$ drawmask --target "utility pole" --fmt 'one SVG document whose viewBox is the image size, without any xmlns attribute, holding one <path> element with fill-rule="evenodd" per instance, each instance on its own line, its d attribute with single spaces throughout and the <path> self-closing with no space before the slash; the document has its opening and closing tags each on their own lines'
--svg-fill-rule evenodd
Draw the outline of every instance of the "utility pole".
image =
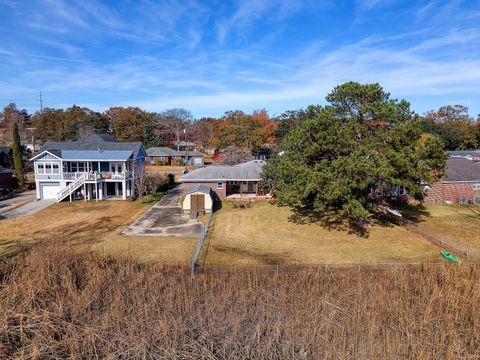
<svg viewBox="0 0 480 360">
<path fill-rule="evenodd" d="M 43 115 L 43 105 L 42 94 L 41 89 L 39 94 L 40 108 L 40 114 Z"/>
<path fill-rule="evenodd" d="M 36 151 L 36 145 L 35 132 L 36 128 L 26 128 L 26 130 L 30 131 L 31 135 L 32 147 L 32 154 L 35 155 Z"/>
</svg>

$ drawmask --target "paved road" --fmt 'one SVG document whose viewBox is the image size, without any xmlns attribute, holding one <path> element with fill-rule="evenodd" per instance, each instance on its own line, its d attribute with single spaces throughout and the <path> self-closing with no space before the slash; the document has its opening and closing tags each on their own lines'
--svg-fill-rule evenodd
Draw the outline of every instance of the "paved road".
<svg viewBox="0 0 480 360">
<path fill-rule="evenodd" d="M 47 200 L 32 201 L 24 205 L 16 207 L 10 210 L 0 212 L 0 219 L 18 217 L 31 215 L 41 210 L 42 210 L 56 202 L 55 200 L 52 200 Z"/>
<path fill-rule="evenodd" d="M 181 188 L 180 186 L 168 192 L 157 204 L 156 204 L 126 229 L 121 233 L 125 235 L 144 236 L 179 236 L 194 237 L 199 236 L 204 227 L 197 219 L 191 219 L 188 215 L 184 215 L 180 206 Z"/>
</svg>

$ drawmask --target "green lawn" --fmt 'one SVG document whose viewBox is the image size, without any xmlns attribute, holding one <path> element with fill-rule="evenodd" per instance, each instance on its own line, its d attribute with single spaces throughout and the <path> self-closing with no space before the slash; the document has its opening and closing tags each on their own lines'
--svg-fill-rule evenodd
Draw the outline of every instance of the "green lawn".
<svg viewBox="0 0 480 360">
<path fill-rule="evenodd" d="M 344 230 L 329 230 L 316 223 L 298 224 L 288 220 L 292 213 L 290 209 L 276 206 L 266 202 L 255 202 L 251 208 L 233 208 L 231 202 L 224 202 L 223 207 L 214 217 L 213 225 L 200 260 L 200 265 L 261 265 L 284 264 L 373 264 L 378 263 L 439 261 L 439 248 L 417 235 L 399 226 L 375 226 L 370 229 L 368 237 L 361 237 Z"/>
</svg>

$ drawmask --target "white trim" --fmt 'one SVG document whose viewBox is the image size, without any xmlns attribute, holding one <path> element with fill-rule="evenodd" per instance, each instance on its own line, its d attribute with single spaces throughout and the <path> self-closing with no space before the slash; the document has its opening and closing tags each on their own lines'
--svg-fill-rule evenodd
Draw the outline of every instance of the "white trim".
<svg viewBox="0 0 480 360">
<path fill-rule="evenodd" d="M 61 160 L 63 159 L 55 155 L 47 150 L 45 150 L 43 151 L 37 155 L 33 157 L 28 161 L 32 161 L 45 154 L 46 153 L 47 153 L 56 158 L 59 160 Z"/>
</svg>

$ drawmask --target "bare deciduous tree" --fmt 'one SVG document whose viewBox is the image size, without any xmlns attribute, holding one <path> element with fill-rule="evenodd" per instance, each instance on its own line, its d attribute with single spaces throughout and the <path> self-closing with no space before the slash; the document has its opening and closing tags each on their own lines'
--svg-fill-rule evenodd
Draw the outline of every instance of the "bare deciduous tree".
<svg viewBox="0 0 480 360">
<path fill-rule="evenodd" d="M 142 200 L 143 197 L 147 190 L 148 178 L 146 171 L 145 165 L 143 164 L 135 164 L 134 167 L 133 179 L 135 191 L 137 194 L 139 199 Z"/>
<path fill-rule="evenodd" d="M 185 109 L 181 108 L 171 108 L 173 109 L 168 109 L 161 113 L 158 119 L 159 123 L 174 133 L 177 143 L 177 150 L 179 150 L 179 146 L 180 136 L 181 132 L 185 129 L 187 125 L 191 123 L 193 119 L 191 112 Z"/>
<path fill-rule="evenodd" d="M 235 165 L 244 162 L 252 160 L 253 158 L 251 151 L 247 149 L 235 146 L 227 146 L 221 156 L 217 162 L 217 163 L 225 165 Z"/>
</svg>

